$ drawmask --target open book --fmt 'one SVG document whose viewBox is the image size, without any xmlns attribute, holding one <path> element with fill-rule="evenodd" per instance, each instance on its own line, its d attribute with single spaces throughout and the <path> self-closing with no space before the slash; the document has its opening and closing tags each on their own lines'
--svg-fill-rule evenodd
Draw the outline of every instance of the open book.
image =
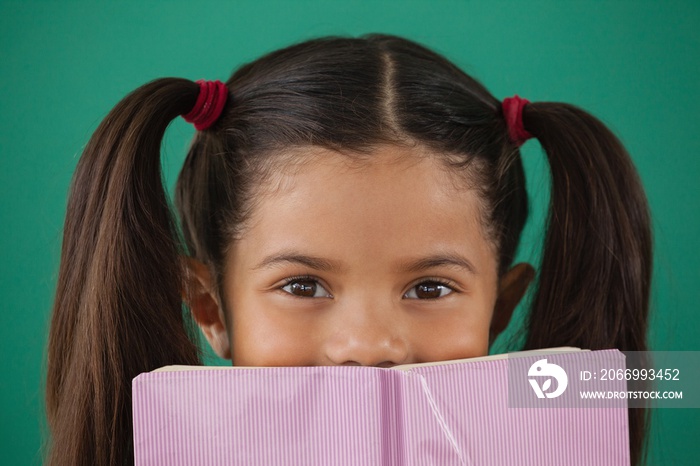
<svg viewBox="0 0 700 466">
<path fill-rule="evenodd" d="M 581 370 L 625 368 L 625 356 L 617 350 L 582 351 L 572 347 L 452 361 L 398 366 L 389 369 L 369 367 L 280 367 L 272 368 L 171 366 L 137 376 L 133 382 L 134 446 L 136 466 L 155 465 L 380 465 L 384 466 L 435 465 L 485 466 L 506 465 L 629 465 L 628 426 L 626 403 L 594 405 L 580 398 L 579 390 L 610 389 L 616 382 L 618 390 L 625 390 L 625 380 L 601 385 L 597 380 L 579 381 Z"/>
</svg>

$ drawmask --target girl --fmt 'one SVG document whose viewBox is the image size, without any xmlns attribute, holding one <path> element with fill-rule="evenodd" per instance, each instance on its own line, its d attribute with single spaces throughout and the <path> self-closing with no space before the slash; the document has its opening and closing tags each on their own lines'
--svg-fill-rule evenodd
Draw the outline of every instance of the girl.
<svg viewBox="0 0 700 466">
<path fill-rule="evenodd" d="M 645 350 L 651 266 L 651 239 L 647 204 L 636 171 L 620 142 L 598 120 L 574 106 L 557 103 L 530 103 L 517 97 L 499 102 L 481 85 L 444 58 L 412 42 L 397 37 L 374 35 L 358 39 L 331 38 L 314 40 L 271 53 L 237 71 L 226 83 L 160 79 L 141 87 L 121 101 L 104 120 L 85 149 L 73 180 L 65 225 L 63 251 L 49 344 L 47 410 L 52 433 L 50 464 L 122 465 L 132 463 L 130 385 L 134 376 L 167 364 L 199 364 L 200 358 L 194 330 L 182 308 L 183 300 L 216 353 L 239 365 L 290 365 L 349 364 L 385 366 L 485 355 L 535 275 L 529 264 L 512 264 L 529 207 L 518 146 L 532 136 L 543 146 L 551 167 L 551 201 L 542 262 L 527 319 L 525 349 L 568 345 L 594 349 Z M 196 134 L 177 183 L 176 203 L 180 224 L 173 219 L 161 180 L 159 153 L 164 130 L 179 114 L 195 124 Z M 632 464 L 640 463 L 646 422 L 642 410 L 630 410 Z"/>
</svg>

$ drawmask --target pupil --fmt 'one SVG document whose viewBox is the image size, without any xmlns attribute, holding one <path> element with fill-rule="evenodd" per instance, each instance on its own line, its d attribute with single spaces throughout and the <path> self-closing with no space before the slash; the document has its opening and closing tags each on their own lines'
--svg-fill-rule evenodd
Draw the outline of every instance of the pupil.
<svg viewBox="0 0 700 466">
<path fill-rule="evenodd" d="M 314 282 L 306 281 L 301 281 L 297 282 L 294 282 L 291 287 L 293 294 L 304 297 L 313 297 L 316 292 L 316 285 Z"/>
<path fill-rule="evenodd" d="M 440 285 L 435 283 L 426 283 L 417 285 L 416 296 L 421 299 L 432 299 L 440 297 L 441 292 Z"/>
</svg>

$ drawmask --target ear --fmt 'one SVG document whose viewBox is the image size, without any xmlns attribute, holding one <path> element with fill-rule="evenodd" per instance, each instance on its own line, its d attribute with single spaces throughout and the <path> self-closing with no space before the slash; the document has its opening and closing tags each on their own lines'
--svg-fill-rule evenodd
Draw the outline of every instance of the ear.
<svg viewBox="0 0 700 466">
<path fill-rule="evenodd" d="M 185 286 L 183 290 L 183 299 L 188 305 L 196 322 L 202 331 L 212 348 L 219 357 L 226 359 L 231 359 L 230 344 L 224 315 L 210 270 L 205 264 L 191 257 L 185 257 L 184 261 L 185 269 Z"/>
<path fill-rule="evenodd" d="M 524 263 L 519 263 L 514 266 L 501 277 L 499 284 L 499 291 L 492 318 L 490 330 L 489 345 L 493 342 L 498 335 L 506 328 L 510 321 L 516 307 L 524 295 L 529 285 L 535 277 L 535 270 L 530 264 Z"/>
</svg>

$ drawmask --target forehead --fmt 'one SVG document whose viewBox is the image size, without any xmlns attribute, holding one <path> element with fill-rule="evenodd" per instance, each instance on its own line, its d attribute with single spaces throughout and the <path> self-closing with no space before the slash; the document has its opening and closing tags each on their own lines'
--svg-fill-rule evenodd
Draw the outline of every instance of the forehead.
<svg viewBox="0 0 700 466">
<path fill-rule="evenodd" d="M 237 251 L 270 253 L 272 249 L 298 250 L 313 245 L 316 254 L 331 258 L 346 255 L 348 259 L 362 257 L 366 260 L 390 259 L 410 251 L 430 253 L 445 249 L 461 248 L 486 260 L 494 254 L 483 232 L 480 210 L 480 200 L 475 189 L 470 188 L 464 174 L 451 172 L 439 157 L 423 149 L 386 146 L 369 153 L 356 156 L 319 148 L 299 149 L 285 156 L 295 160 L 267 179 L 261 187 L 251 213 L 248 226 L 238 241 Z"/>
<path fill-rule="evenodd" d="M 420 145 L 408 147 L 389 145 L 384 145 L 367 152 L 357 153 L 340 152 L 318 147 L 296 148 L 279 155 L 271 165 L 276 168 L 264 174 L 256 192 L 258 198 L 275 197 L 278 202 L 281 198 L 300 197 L 320 191 L 337 200 L 346 199 L 362 192 L 369 196 L 375 193 L 379 199 L 388 201 L 397 200 L 391 196 L 400 192 L 404 198 L 408 191 L 421 198 L 460 198 L 478 201 L 478 189 L 472 184 L 470 165 L 464 163 L 460 169 L 453 156 L 434 153 Z"/>
</svg>

